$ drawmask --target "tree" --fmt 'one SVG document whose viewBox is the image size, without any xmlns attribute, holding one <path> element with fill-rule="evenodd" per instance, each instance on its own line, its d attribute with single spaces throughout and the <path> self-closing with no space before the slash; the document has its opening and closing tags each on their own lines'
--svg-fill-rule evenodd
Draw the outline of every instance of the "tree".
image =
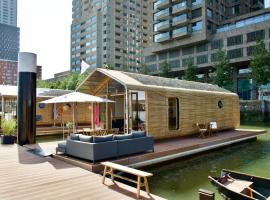
<svg viewBox="0 0 270 200">
<path fill-rule="evenodd" d="M 214 67 L 213 74 L 213 83 L 221 87 L 227 87 L 232 84 L 232 77 L 233 69 L 231 65 L 230 67 L 229 59 L 228 59 L 225 51 L 221 50 L 220 49 L 217 53 L 216 61 L 214 64 L 213 69 Z"/>
<path fill-rule="evenodd" d="M 103 64 L 103 68 L 106 69 L 113 69 L 113 67 L 111 65 L 107 64 Z"/>
<path fill-rule="evenodd" d="M 187 67 L 185 71 L 184 79 L 190 81 L 196 81 L 197 79 L 196 72 L 196 68 L 193 64 L 191 60 L 188 62 L 188 63 Z"/>
<path fill-rule="evenodd" d="M 140 73 L 143 74 L 147 75 L 149 72 L 147 65 L 145 63 L 141 63 L 139 70 Z"/>
<path fill-rule="evenodd" d="M 161 72 L 160 76 L 168 78 L 171 78 L 171 68 L 170 64 L 166 61 L 164 61 L 164 62 L 161 66 Z"/>
<path fill-rule="evenodd" d="M 73 74 L 69 76 L 67 81 L 65 89 L 66 88 L 68 90 L 75 90 L 78 82 L 78 79 L 80 75 L 79 73 L 73 73 Z"/>
<path fill-rule="evenodd" d="M 264 85 L 270 82 L 270 55 L 266 48 L 265 49 L 265 45 L 263 41 L 257 41 L 255 48 L 255 50 L 251 58 L 251 73 L 250 75 L 253 80 L 259 85 Z"/>
<path fill-rule="evenodd" d="M 77 73 L 73 73 L 60 80 L 50 81 L 39 80 L 37 83 L 37 87 L 44 88 L 56 89 L 71 90 L 75 90 L 82 82 L 88 75 L 89 73 L 89 71 L 87 71 L 82 74 Z"/>
</svg>

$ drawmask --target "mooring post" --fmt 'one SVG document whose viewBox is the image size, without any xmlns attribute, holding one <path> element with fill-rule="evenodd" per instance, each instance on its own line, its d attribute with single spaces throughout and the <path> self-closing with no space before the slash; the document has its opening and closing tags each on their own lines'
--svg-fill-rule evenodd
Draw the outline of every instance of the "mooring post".
<svg viewBox="0 0 270 200">
<path fill-rule="evenodd" d="M 202 189 L 199 189 L 198 194 L 199 192 L 199 200 L 215 200 L 215 193 L 213 192 Z"/>
<path fill-rule="evenodd" d="M 18 86 L 17 109 L 17 117 L 18 135 L 17 139 L 19 145 L 32 144 L 36 143 L 36 73 L 37 67 L 36 54 L 23 52 L 20 52 L 18 58 L 19 59 L 18 64 Z"/>
</svg>

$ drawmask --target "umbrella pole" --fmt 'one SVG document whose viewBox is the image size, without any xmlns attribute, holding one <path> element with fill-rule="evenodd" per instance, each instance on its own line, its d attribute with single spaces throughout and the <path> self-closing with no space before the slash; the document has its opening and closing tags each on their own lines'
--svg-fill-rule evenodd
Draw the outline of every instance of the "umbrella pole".
<svg viewBox="0 0 270 200">
<path fill-rule="evenodd" d="M 75 110 L 75 105 L 73 101 L 73 133 L 75 133 L 75 112 L 74 114 Z"/>
</svg>

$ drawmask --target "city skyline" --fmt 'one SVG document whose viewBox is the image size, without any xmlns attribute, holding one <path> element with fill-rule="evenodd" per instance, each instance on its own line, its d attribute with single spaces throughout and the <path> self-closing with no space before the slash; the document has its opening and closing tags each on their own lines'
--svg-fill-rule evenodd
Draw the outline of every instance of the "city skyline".
<svg viewBox="0 0 270 200">
<path fill-rule="evenodd" d="M 27 51 L 37 53 L 38 59 L 38 65 L 43 65 L 43 79 L 52 77 L 55 73 L 68 70 L 70 69 L 70 27 L 72 20 L 72 0 L 60 0 L 56 1 L 50 0 L 43 1 L 39 0 L 24 0 L 23 4 L 18 0 L 18 25 L 21 29 L 21 36 L 20 51 Z M 270 0 L 266 0 L 265 3 L 266 7 L 270 7 Z M 50 11 L 48 16 L 48 10 Z"/>
</svg>

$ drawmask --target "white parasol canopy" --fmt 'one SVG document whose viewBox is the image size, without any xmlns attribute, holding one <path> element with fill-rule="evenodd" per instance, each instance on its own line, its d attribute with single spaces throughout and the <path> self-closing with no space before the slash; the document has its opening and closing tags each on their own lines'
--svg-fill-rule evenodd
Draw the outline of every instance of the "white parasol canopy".
<svg viewBox="0 0 270 200">
<path fill-rule="evenodd" d="M 95 96 L 78 92 L 74 92 L 60 96 L 52 98 L 51 99 L 40 102 L 41 103 L 49 104 L 52 103 L 84 103 L 88 102 L 99 103 L 106 103 L 115 102 L 113 101 L 108 99 L 102 98 Z"/>
<path fill-rule="evenodd" d="M 67 94 L 49 99 L 41 102 L 40 103 L 50 104 L 59 103 L 73 103 L 73 131 L 75 132 L 75 106 L 74 104 L 77 103 L 85 103 L 89 102 L 94 103 L 111 103 L 115 101 L 113 101 L 108 99 L 102 98 L 95 96 L 83 93 L 77 92 L 74 92 Z"/>
</svg>

